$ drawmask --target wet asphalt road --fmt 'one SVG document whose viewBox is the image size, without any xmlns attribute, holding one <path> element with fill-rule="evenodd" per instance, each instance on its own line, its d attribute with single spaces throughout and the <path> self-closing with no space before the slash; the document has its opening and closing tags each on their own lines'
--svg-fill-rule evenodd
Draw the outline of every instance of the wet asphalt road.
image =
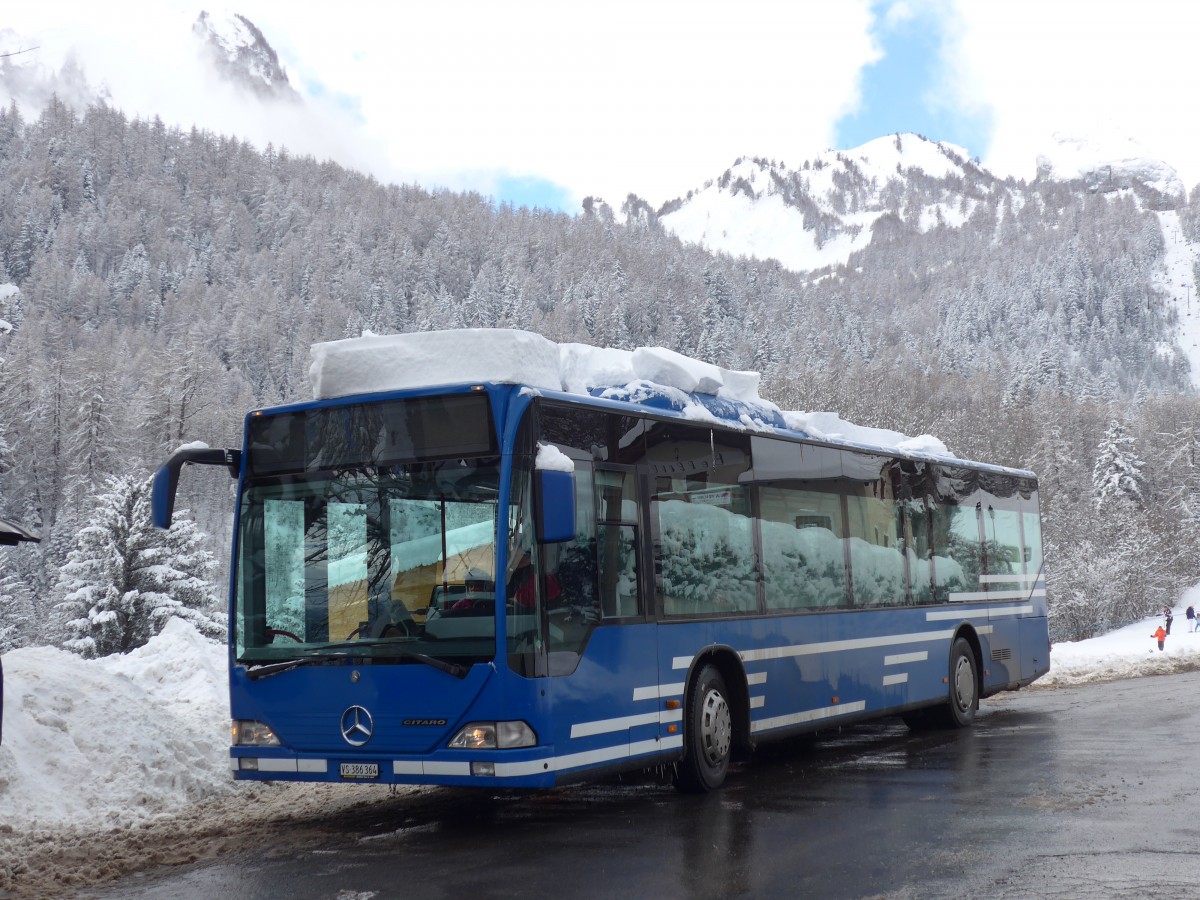
<svg viewBox="0 0 1200 900">
<path fill-rule="evenodd" d="M 751 762 L 737 767 L 723 790 L 705 797 L 687 797 L 650 778 L 570 787 L 542 794 L 483 796 L 456 790 L 427 790 L 319 823 L 299 838 L 281 830 L 276 846 L 165 874 L 125 879 L 103 896 L 127 898 L 452 898 L 803 897 L 1200 898 L 1200 672 L 1000 696 L 987 701 L 973 730 L 914 734 L 894 720 L 761 749 Z"/>
</svg>

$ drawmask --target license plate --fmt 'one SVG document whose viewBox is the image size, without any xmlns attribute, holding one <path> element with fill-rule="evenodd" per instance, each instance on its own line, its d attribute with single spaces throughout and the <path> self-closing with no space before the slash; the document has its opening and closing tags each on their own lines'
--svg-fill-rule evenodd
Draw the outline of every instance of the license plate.
<svg viewBox="0 0 1200 900">
<path fill-rule="evenodd" d="M 356 764 L 342 763 L 340 766 L 340 776 L 344 779 L 375 779 L 379 777 L 379 769 L 378 764 Z"/>
</svg>

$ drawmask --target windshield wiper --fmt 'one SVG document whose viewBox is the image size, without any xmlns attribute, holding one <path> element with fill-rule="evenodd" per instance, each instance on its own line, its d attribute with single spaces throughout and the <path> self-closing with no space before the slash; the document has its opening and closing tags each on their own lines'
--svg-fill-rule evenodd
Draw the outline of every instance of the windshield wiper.
<svg viewBox="0 0 1200 900">
<path fill-rule="evenodd" d="M 459 664 L 448 662 L 404 646 L 404 642 L 412 640 L 414 638 L 369 638 L 364 640 L 348 641 L 326 645 L 326 649 L 364 647 L 385 647 L 396 652 L 390 656 L 416 660 L 461 679 L 466 677 L 467 668 Z M 389 653 L 366 654 L 373 658 L 389 658 Z"/>
<path fill-rule="evenodd" d="M 351 657 L 355 654 L 345 653 L 336 653 L 314 652 L 298 658 L 249 667 L 246 674 L 252 679 L 257 679 L 323 660 Z"/>
<path fill-rule="evenodd" d="M 431 656 L 402 645 L 394 639 L 383 638 L 341 642 L 325 645 L 324 650 L 311 653 L 299 658 L 253 667 L 247 670 L 248 678 L 257 679 L 321 660 L 356 657 L 377 658 L 400 658 L 413 659 L 461 679 L 467 677 L 467 667 Z M 376 648 L 386 646 L 390 652 L 381 654 L 373 653 L 325 652 L 331 650 L 347 650 L 363 648 Z"/>
</svg>

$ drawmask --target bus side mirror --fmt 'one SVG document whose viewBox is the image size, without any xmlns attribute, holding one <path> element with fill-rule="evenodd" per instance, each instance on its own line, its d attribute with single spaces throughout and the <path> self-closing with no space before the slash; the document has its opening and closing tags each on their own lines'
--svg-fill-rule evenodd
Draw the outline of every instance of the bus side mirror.
<svg viewBox="0 0 1200 900">
<path fill-rule="evenodd" d="M 573 473 L 559 470 L 537 470 L 537 524 L 538 540 L 543 543 L 557 543 L 572 540 L 575 536 L 575 486 Z"/>
<path fill-rule="evenodd" d="M 165 529 L 170 527 L 180 470 L 185 463 L 209 465 L 225 465 L 234 479 L 238 478 L 241 466 L 241 451 L 234 449 L 214 449 L 194 447 L 179 450 L 155 472 L 151 495 L 151 520 L 156 527 Z"/>
</svg>

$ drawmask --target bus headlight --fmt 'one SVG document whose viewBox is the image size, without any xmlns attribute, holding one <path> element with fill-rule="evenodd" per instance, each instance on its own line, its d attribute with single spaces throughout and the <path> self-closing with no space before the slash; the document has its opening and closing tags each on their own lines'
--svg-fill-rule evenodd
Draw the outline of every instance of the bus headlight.
<svg viewBox="0 0 1200 900">
<path fill-rule="evenodd" d="M 502 721 L 500 722 L 477 722 L 468 724 L 461 729 L 448 744 L 449 748 L 462 749 L 504 749 L 535 746 L 537 741 L 535 733 L 529 725 L 523 721 Z"/>
<path fill-rule="evenodd" d="M 280 742 L 278 738 L 270 728 L 261 722 L 250 720 L 232 720 L 232 745 L 237 746 L 279 746 Z"/>
</svg>

